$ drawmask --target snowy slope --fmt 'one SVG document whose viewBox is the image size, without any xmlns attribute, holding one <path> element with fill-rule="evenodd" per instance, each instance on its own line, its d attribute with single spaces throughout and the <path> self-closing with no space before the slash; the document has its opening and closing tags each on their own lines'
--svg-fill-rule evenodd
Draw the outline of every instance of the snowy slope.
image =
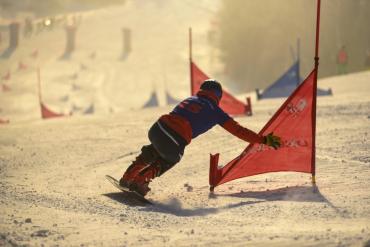
<svg viewBox="0 0 370 247">
<path fill-rule="evenodd" d="M 140 109 L 154 86 L 165 88 L 165 81 L 178 83 L 171 93 L 177 97 L 186 97 L 188 89 L 187 27 L 192 24 L 200 47 L 197 60 L 207 65 L 207 48 L 204 36 L 212 14 L 203 9 L 194 9 L 194 1 L 171 1 L 173 12 L 161 10 L 161 1 L 146 1 L 128 2 L 127 6 L 110 8 L 91 13 L 84 18 L 79 31 L 78 49 L 70 61 L 57 60 L 63 50 L 64 30 L 43 34 L 25 42 L 9 61 L 1 60 L 0 73 L 6 72 L 6 66 L 16 71 L 18 60 L 41 43 L 45 50 L 37 60 L 41 67 L 45 101 L 54 109 L 68 112 L 73 104 L 85 107 L 92 102 L 96 104 L 98 114 L 40 121 L 37 100 L 35 70 L 18 71 L 9 83 L 13 91 L 0 94 L 0 116 L 10 117 L 11 124 L 0 126 L 0 245 L 61 246 L 304 246 L 361 246 L 370 239 L 370 160 L 369 156 L 370 110 L 370 72 L 366 72 L 319 80 L 320 88 L 332 87 L 334 97 L 322 97 L 318 98 L 317 127 L 317 178 L 318 191 L 314 192 L 310 183 L 310 175 L 295 173 L 271 173 L 233 181 L 216 188 L 216 196 L 210 198 L 208 184 L 209 153 L 221 152 L 220 164 L 224 164 L 241 152 L 246 144 L 217 127 L 193 141 L 179 164 L 161 177 L 153 181 L 148 198 L 154 202 L 154 206 L 146 206 L 123 197 L 104 177 L 107 173 L 119 178 L 142 146 L 147 143 L 147 130 L 158 117 L 172 109 L 166 106 L 153 109 Z M 276 99 L 254 102 L 253 117 L 237 118 L 240 123 L 256 131 L 262 127 L 284 100 Z M 123 62 L 119 60 L 121 45 L 119 28 L 127 25 L 136 30 L 132 56 Z M 97 57 L 92 61 L 88 56 L 95 51 Z M 65 102 L 59 99 L 68 94 L 70 99 Z M 72 91 L 73 83 L 82 89 Z M 154 7 L 158 14 L 152 15 Z"/>
<path fill-rule="evenodd" d="M 116 6 L 80 14 L 81 20 L 76 33 L 76 49 L 69 60 L 60 59 L 65 49 L 65 33 L 64 28 L 59 26 L 48 32 L 43 32 L 28 39 L 21 39 L 19 47 L 9 59 L 0 59 L 0 76 L 5 75 L 10 69 L 12 77 L 9 81 L 2 81 L 12 88 L 12 92 L 0 94 L 0 105 L 3 111 L 2 115 L 14 121 L 39 119 L 39 111 L 37 95 L 37 83 L 36 68 L 40 67 L 44 103 L 54 111 L 67 113 L 75 106 L 83 109 L 94 103 L 97 115 L 141 108 L 149 98 L 152 92 L 156 90 L 160 100 L 160 105 L 167 105 L 164 99 L 166 90 L 176 98 L 186 97 L 190 92 L 189 79 L 189 66 L 188 31 L 189 27 L 193 27 L 194 51 L 194 57 L 202 64 L 207 64 L 209 49 L 207 41 L 207 31 L 215 14 L 219 1 L 212 1 L 211 7 L 205 8 L 210 1 L 204 0 L 196 3 L 189 1 L 158 1 L 128 1 L 124 6 Z M 129 28 L 132 32 L 132 51 L 125 60 L 121 59 L 123 48 L 122 28 Z M 31 58 L 29 54 L 38 49 L 38 58 Z M 26 64 L 28 68 L 23 70 L 18 69 L 19 62 Z M 0 50 L 5 49 L 5 40 Z"/>
<path fill-rule="evenodd" d="M 142 145 L 147 143 L 146 131 L 158 115 L 167 112 L 170 108 L 162 108 L 117 114 L 103 117 L 79 117 L 2 126 L 0 132 L 0 181 L 1 185 L 0 232 L 4 244 L 56 245 L 115 246 L 119 245 L 140 246 L 210 246 L 240 245 L 264 246 L 268 245 L 285 246 L 360 246 L 370 238 L 369 143 L 370 88 L 369 84 L 370 72 L 322 80 L 319 85 L 332 87 L 335 96 L 318 99 L 317 174 L 318 192 L 313 193 L 309 175 L 296 173 L 272 173 L 234 181 L 216 188 L 216 198 L 209 198 L 208 187 L 208 153 L 221 152 L 221 162 L 225 163 L 236 155 L 244 148 L 245 144 L 226 133 L 219 127 L 193 141 L 186 151 L 185 157 L 177 166 L 152 183 L 152 190 L 148 196 L 156 205 L 144 206 L 123 198 L 119 192 L 105 180 L 104 175 L 109 174 L 119 177 Z M 278 99 L 255 104 L 255 115 L 250 118 L 238 118 L 239 122 L 255 130 L 261 127 L 281 103 Z M 32 223 L 24 223 L 29 217 Z"/>
</svg>

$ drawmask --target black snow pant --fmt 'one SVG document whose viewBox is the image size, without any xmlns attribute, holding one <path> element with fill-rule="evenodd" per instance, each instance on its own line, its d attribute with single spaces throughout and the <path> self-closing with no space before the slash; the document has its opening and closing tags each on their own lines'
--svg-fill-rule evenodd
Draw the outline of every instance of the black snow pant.
<svg viewBox="0 0 370 247">
<path fill-rule="evenodd" d="M 184 150 L 186 145 L 186 141 L 173 130 L 164 124 L 158 121 L 153 124 L 148 133 L 149 141 L 150 139 L 151 144 L 142 147 L 142 155 L 144 159 L 147 163 L 155 164 L 160 166 L 160 172 L 159 176 L 171 168 L 180 161 L 184 153 Z"/>
</svg>

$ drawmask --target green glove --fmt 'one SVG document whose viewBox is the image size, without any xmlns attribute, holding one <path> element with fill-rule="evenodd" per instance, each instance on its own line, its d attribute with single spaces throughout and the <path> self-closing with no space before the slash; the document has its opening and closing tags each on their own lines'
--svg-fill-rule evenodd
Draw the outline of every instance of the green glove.
<svg viewBox="0 0 370 247">
<path fill-rule="evenodd" d="M 273 147 L 275 150 L 279 148 L 281 145 L 281 138 L 277 136 L 274 135 L 273 132 L 269 133 L 268 135 L 264 136 L 264 139 L 263 144 L 265 144 L 265 145 Z"/>
</svg>

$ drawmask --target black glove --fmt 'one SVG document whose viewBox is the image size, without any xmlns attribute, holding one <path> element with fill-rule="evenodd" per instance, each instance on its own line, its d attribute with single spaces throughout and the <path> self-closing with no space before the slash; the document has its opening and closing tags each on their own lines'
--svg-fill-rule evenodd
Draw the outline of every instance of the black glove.
<svg viewBox="0 0 370 247">
<path fill-rule="evenodd" d="M 264 136 L 263 144 L 265 144 L 265 145 L 273 147 L 275 150 L 279 148 L 281 145 L 281 138 L 277 136 L 274 135 L 273 132 L 269 133 L 268 135 Z"/>
</svg>

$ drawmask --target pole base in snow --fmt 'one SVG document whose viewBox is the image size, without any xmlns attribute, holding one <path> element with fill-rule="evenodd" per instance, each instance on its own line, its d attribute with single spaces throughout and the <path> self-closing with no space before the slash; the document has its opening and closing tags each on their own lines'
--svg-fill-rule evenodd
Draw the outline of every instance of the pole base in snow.
<svg viewBox="0 0 370 247">
<path fill-rule="evenodd" d="M 210 154 L 210 162 L 209 179 L 210 191 L 213 192 L 215 187 L 217 186 L 217 182 L 218 182 L 220 178 L 220 174 L 218 174 L 218 167 L 219 153 L 218 153 L 214 155 Z"/>
<path fill-rule="evenodd" d="M 313 186 L 316 186 L 316 182 L 315 175 L 312 175 L 312 181 L 311 181 Z"/>
<path fill-rule="evenodd" d="M 248 116 L 252 116 L 252 109 L 251 98 L 249 97 L 246 98 L 245 114 Z"/>
<path fill-rule="evenodd" d="M 217 195 L 213 192 L 215 191 L 210 191 L 208 195 L 208 198 L 211 199 L 216 199 L 217 197 Z"/>
</svg>

